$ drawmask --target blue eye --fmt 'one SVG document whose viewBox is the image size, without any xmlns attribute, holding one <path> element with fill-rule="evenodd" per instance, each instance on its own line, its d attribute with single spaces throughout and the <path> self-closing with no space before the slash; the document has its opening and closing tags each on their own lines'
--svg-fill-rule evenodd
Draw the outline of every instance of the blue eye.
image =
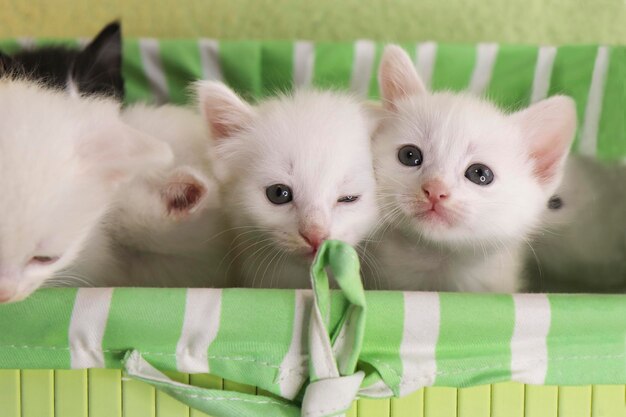
<svg viewBox="0 0 626 417">
<path fill-rule="evenodd" d="M 477 163 L 478 164 L 473 164 L 467 169 L 465 173 L 465 177 L 475 184 L 482 186 L 488 185 L 493 182 L 494 178 L 494 174 L 489 167 L 483 164 Z"/>
<path fill-rule="evenodd" d="M 421 150 L 417 147 L 413 145 L 404 145 L 399 149 L 398 154 L 398 159 L 403 165 L 413 167 L 420 166 L 423 161 L 423 156 Z"/>
<path fill-rule="evenodd" d="M 266 195 L 269 201 L 276 205 L 280 205 L 288 203 L 293 200 L 293 194 L 291 188 L 283 184 L 275 184 L 266 188 Z"/>
</svg>

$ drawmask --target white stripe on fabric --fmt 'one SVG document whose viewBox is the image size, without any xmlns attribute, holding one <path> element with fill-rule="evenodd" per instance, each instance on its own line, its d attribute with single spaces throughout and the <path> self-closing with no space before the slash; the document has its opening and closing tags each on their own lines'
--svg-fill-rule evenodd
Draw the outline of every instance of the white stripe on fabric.
<svg viewBox="0 0 626 417">
<path fill-rule="evenodd" d="M 155 382 L 159 382 L 176 387 L 184 388 L 188 388 L 188 386 L 182 383 L 172 380 L 145 360 L 137 350 L 132 350 L 124 365 L 125 369 L 129 376 L 143 378 Z"/>
<path fill-rule="evenodd" d="M 289 349 L 280 366 L 278 382 L 280 386 L 281 396 L 290 400 L 296 397 L 302 385 L 306 378 L 304 374 L 306 370 L 307 338 L 305 327 L 309 322 L 313 300 L 313 294 L 311 290 L 296 290 L 295 295 L 294 318 L 291 343 Z"/>
<path fill-rule="evenodd" d="M 381 379 L 373 384 L 367 387 L 359 389 L 358 396 L 366 398 L 388 398 L 394 396 L 393 392 Z"/>
<path fill-rule="evenodd" d="M 22 49 L 26 50 L 33 49 L 36 45 L 35 39 L 31 37 L 20 37 L 16 39 L 16 41 L 20 47 Z"/>
<path fill-rule="evenodd" d="M 355 399 L 361 383 L 365 375 L 364 371 L 359 371 L 351 375 L 336 378 L 324 379 L 316 381 L 307 386 L 302 402 L 302 416 L 313 417 L 343 416 L 343 413 L 348 410 Z"/>
<path fill-rule="evenodd" d="M 376 45 L 374 42 L 366 40 L 358 40 L 354 46 L 354 57 L 351 78 L 350 90 L 361 97 L 367 97 L 372 76 L 376 50 Z"/>
<path fill-rule="evenodd" d="M 310 376 L 314 379 L 335 378 L 339 376 L 339 372 L 336 365 L 335 358 L 333 353 L 329 334 L 323 318 L 314 294 L 314 306 L 311 310 L 311 312 L 308 336 L 310 364 Z"/>
<path fill-rule="evenodd" d="M 440 321 L 440 306 L 439 293 L 430 293 L 404 292 L 404 322 L 403 337 L 400 348 L 400 354 L 403 372 L 400 384 L 400 394 L 404 395 L 414 391 L 420 387 L 432 385 L 435 381 L 437 368 L 436 359 L 436 348 L 439 335 Z"/>
<path fill-rule="evenodd" d="M 142 65 L 152 90 L 157 104 L 163 104 L 169 102 L 169 96 L 166 78 L 163 69 L 160 54 L 160 49 L 158 40 L 153 38 L 142 38 L 139 42 Z"/>
<path fill-rule="evenodd" d="M 599 46 L 597 53 L 588 98 L 585 110 L 584 121 L 579 149 L 581 154 L 592 156 L 596 154 L 597 144 L 597 135 L 601 114 L 604 92 L 609 64 L 609 48 L 606 46 Z"/>
<path fill-rule="evenodd" d="M 181 335 L 178 342 L 176 351 L 177 367 L 178 371 L 189 373 L 206 373 L 210 372 L 209 364 L 207 356 L 209 347 L 216 337 L 219 329 L 221 313 L 221 302 L 222 290 L 216 289 L 187 289 L 185 315 Z"/>
<path fill-rule="evenodd" d="M 223 81 L 219 52 L 219 44 L 217 40 L 203 38 L 198 41 L 198 45 L 203 75 L 203 79 L 208 80 Z"/>
<path fill-rule="evenodd" d="M 469 91 L 477 95 L 483 95 L 490 83 L 499 47 L 497 43 L 482 43 L 477 45 L 477 51 L 476 62 L 469 86 Z"/>
<path fill-rule="evenodd" d="M 97 368 L 105 368 L 105 363 L 102 342 L 107 323 L 113 291 L 111 288 L 81 288 L 77 291 L 68 332 L 72 369 Z"/>
<path fill-rule="evenodd" d="M 549 300 L 545 294 L 513 294 L 515 309 L 515 325 L 511 342 L 511 366 L 512 380 L 532 384 L 543 384 L 546 377 L 548 362 L 547 337 L 551 322 L 551 312 Z"/>
<path fill-rule="evenodd" d="M 436 42 L 422 42 L 424 43 L 419 43 L 416 49 L 416 61 L 415 63 L 416 69 L 427 89 L 431 88 L 433 74 L 436 60 L 437 46 Z"/>
<path fill-rule="evenodd" d="M 549 90 L 553 66 L 557 51 L 557 48 L 553 46 L 544 46 L 539 48 L 537 61 L 535 69 L 531 98 L 531 103 L 535 103 L 546 98 Z"/>
<path fill-rule="evenodd" d="M 359 311 L 357 305 L 350 305 L 347 311 L 344 313 L 346 318 L 347 318 L 335 339 L 333 346 L 333 352 L 340 372 L 347 372 L 346 367 L 352 356 L 354 349 L 356 330 L 354 327 L 358 322 Z"/>
<path fill-rule="evenodd" d="M 309 41 L 297 41 L 294 46 L 293 79 L 294 87 L 299 88 L 304 88 L 308 87 L 312 84 L 315 56 L 314 43 Z"/>
</svg>

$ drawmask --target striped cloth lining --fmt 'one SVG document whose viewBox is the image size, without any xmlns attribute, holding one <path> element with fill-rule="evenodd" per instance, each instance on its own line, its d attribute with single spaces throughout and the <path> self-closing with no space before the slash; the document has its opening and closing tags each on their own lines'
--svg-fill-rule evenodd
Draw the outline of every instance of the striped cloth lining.
<svg viewBox="0 0 626 417">
<path fill-rule="evenodd" d="M 434 90 L 470 91 L 490 98 L 507 109 L 520 108 L 554 94 L 568 94 L 576 100 L 580 127 L 573 151 L 603 158 L 626 158 L 626 47 L 604 46 L 525 46 L 488 43 L 473 45 L 440 44 L 432 42 L 403 45 L 415 60 L 415 65 L 427 84 Z M 206 39 L 159 40 L 146 38 L 124 40 L 124 70 L 128 103 L 137 101 L 185 103 L 189 101 L 188 83 L 199 78 L 225 81 L 248 98 L 256 99 L 293 88 L 310 86 L 347 89 L 363 97 L 377 98 L 379 94 L 375 75 L 384 44 L 365 40 L 349 43 L 258 41 L 221 41 Z M 9 52 L 25 47 L 46 44 L 52 41 L 21 38 L 0 41 L 0 49 Z M 84 39 L 68 41 L 77 45 L 84 44 Z"/>
<path fill-rule="evenodd" d="M 119 368 L 126 352 L 134 348 L 157 369 L 195 373 L 210 372 L 225 378 L 259 387 L 292 400 L 309 376 L 305 327 L 310 320 L 312 295 L 309 291 L 227 289 L 156 290 L 152 289 L 84 289 L 50 289 L 37 292 L 24 302 L 0 306 L 0 368 L 42 369 Z M 626 382 L 626 304 L 624 296 L 525 295 L 491 295 L 443 293 L 367 292 L 367 319 L 360 359 L 361 368 L 368 372 L 360 395 L 376 397 L 406 394 L 428 385 L 461 387 L 510 380 L 535 384 L 581 385 L 586 384 L 622 384 Z M 340 293 L 332 292 L 329 330 L 336 328 L 348 306 Z"/>
</svg>

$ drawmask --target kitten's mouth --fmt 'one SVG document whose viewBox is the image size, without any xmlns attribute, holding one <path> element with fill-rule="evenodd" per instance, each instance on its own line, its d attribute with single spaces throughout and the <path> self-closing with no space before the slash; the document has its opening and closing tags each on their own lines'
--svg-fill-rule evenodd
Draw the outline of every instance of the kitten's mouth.
<svg viewBox="0 0 626 417">
<path fill-rule="evenodd" d="M 418 206 L 418 210 L 416 214 L 416 218 L 422 221 L 426 221 L 430 223 L 435 223 L 448 225 L 452 224 L 453 220 L 449 212 L 440 204 L 423 203 Z"/>
</svg>

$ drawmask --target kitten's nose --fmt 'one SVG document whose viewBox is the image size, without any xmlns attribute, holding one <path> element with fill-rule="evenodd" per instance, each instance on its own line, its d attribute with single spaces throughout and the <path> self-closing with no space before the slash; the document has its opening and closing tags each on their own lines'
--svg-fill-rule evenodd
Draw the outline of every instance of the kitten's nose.
<svg viewBox="0 0 626 417">
<path fill-rule="evenodd" d="M 447 187 L 441 180 L 436 179 L 434 180 L 430 180 L 426 182 L 422 185 L 422 190 L 429 201 L 433 204 L 445 199 L 449 196 L 449 191 Z"/>
<path fill-rule="evenodd" d="M 315 228 L 317 229 L 307 229 L 299 231 L 300 236 L 304 239 L 314 252 L 316 252 L 321 244 L 328 238 L 328 233 L 324 230 Z"/>
</svg>

